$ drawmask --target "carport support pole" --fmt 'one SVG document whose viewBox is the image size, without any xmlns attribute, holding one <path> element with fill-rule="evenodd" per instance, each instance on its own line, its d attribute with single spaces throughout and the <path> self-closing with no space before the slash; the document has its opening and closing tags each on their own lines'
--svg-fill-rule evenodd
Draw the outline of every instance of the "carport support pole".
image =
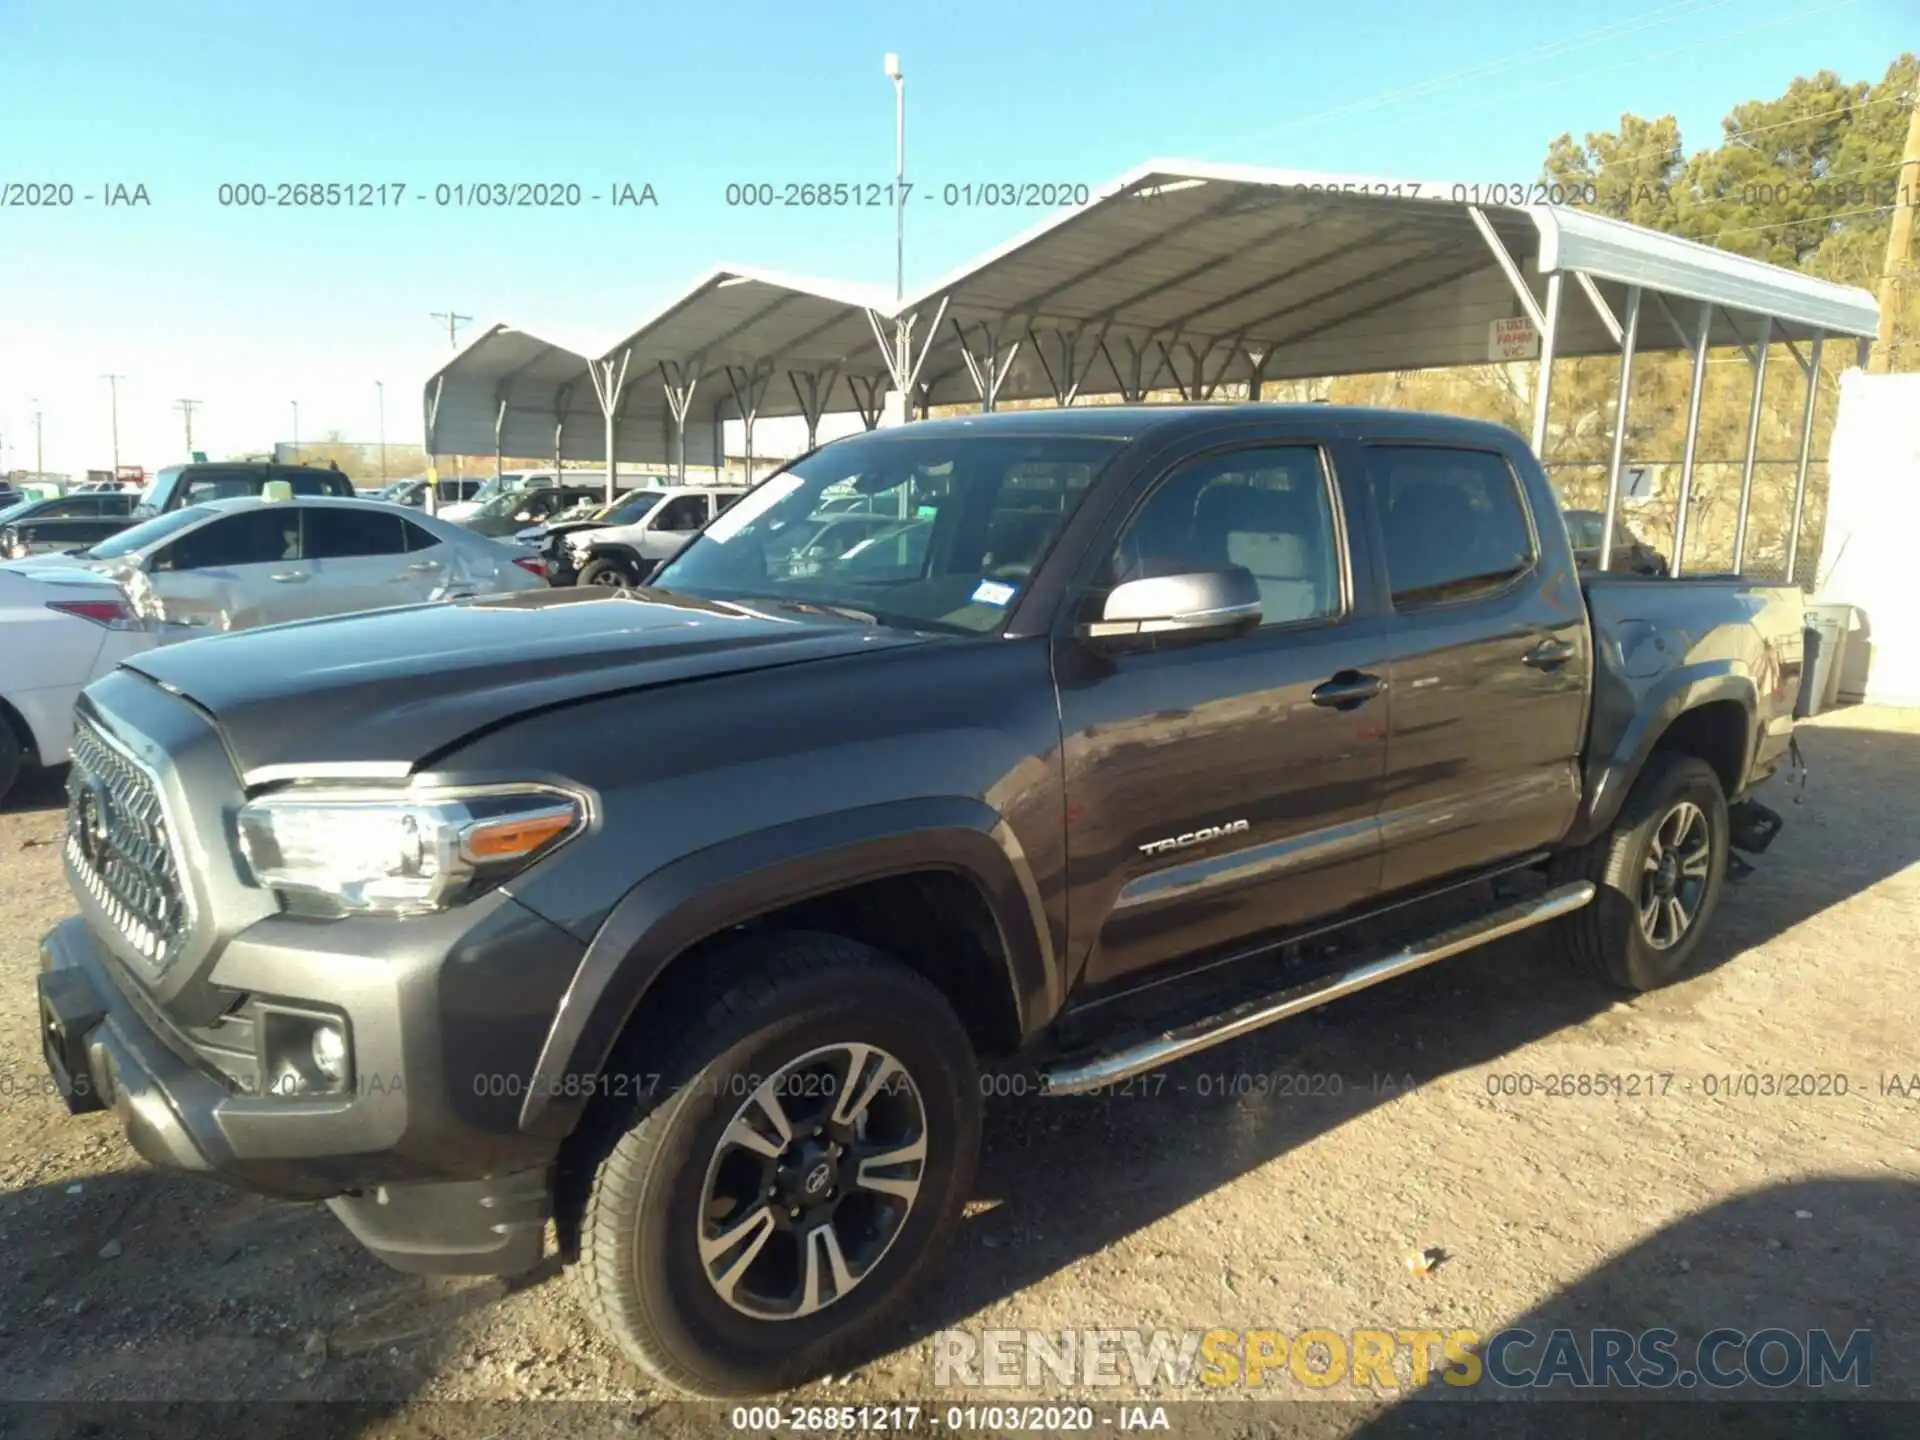
<svg viewBox="0 0 1920 1440">
<path fill-rule="evenodd" d="M 1816 331 L 1812 339 L 1810 355 L 1806 368 L 1806 393 L 1803 408 L 1801 440 L 1798 459 L 1785 574 L 1784 578 L 1789 584 L 1794 582 L 1801 531 L 1807 478 L 1822 356 L 1824 335 Z"/>
<path fill-rule="evenodd" d="M 605 499 L 609 504 L 614 499 L 616 482 L 617 413 L 615 408 L 608 408 L 604 413 L 604 432 L 605 452 L 607 461 Z"/>
<path fill-rule="evenodd" d="M 437 414 L 443 395 L 445 376 L 441 374 L 435 377 L 425 405 L 425 453 L 428 483 L 422 505 L 428 514 L 437 514 L 438 475 L 437 470 Z"/>
<path fill-rule="evenodd" d="M 1677 578 L 1683 575 L 1686 537 L 1706 374 L 1707 358 L 1712 322 L 1712 304 L 1708 302 L 1701 305 L 1698 333 L 1695 339 L 1688 413 L 1682 463 L 1682 472 L 1677 504 L 1671 574 Z"/>
<path fill-rule="evenodd" d="M 631 352 L 630 348 L 621 353 L 617 369 L 611 355 L 593 363 L 590 371 L 603 414 L 606 470 L 604 499 L 610 504 L 614 498 L 617 486 L 617 419 L 625 392 Z"/>
<path fill-rule="evenodd" d="M 1531 444 L 1537 458 L 1545 462 L 1553 367 L 1562 299 L 1563 273 L 1556 270 L 1548 276 L 1544 314 L 1545 325 L 1541 333 L 1541 345 L 1534 394 Z"/>
<path fill-rule="evenodd" d="M 494 470 L 493 478 L 497 482 L 501 479 L 503 468 L 503 430 L 507 409 L 507 401 L 503 398 L 497 402 L 494 429 L 495 433 Z"/>
<path fill-rule="evenodd" d="M 1771 345 L 1772 316 L 1762 316 L 1760 334 L 1753 347 L 1753 386 L 1745 445 L 1733 551 L 1733 570 L 1736 575 L 1744 573 L 1744 556 L 1749 521 L 1752 484 L 1756 463 L 1758 439 L 1763 409 L 1763 396 L 1768 355 Z"/>
<path fill-rule="evenodd" d="M 1631 384 L 1642 295 L 1641 287 L 1628 286 L 1625 323 L 1623 328 L 1617 402 L 1609 463 L 1609 473 L 1598 568 L 1604 574 L 1610 565 L 1614 527 L 1617 521 L 1620 489 L 1628 430 Z"/>
</svg>

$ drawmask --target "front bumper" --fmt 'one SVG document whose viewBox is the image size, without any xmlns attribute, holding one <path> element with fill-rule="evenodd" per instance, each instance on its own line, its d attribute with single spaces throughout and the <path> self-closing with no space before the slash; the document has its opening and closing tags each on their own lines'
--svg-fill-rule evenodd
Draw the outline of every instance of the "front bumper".
<svg viewBox="0 0 1920 1440">
<path fill-rule="evenodd" d="M 378 1258 L 403 1270 L 510 1275 L 539 1263 L 551 1206 L 552 1143 L 497 1130 L 419 1051 L 442 1051 L 445 1042 L 435 993 L 393 994 L 393 1013 L 370 1016 L 362 993 L 349 1013 L 363 1035 L 399 1037 L 411 1028 L 420 1045 L 401 1062 L 371 1057 L 369 1065 L 397 1064 L 391 1076 L 358 1069 L 350 1094 L 312 1097 L 265 1094 L 240 1083 L 155 1010 L 134 981 L 121 974 L 82 918 L 65 920 L 42 939 L 38 992 L 43 1054 L 54 1081 L 74 1113 L 112 1108 L 137 1152 L 157 1167 L 204 1174 L 268 1195 L 325 1202 Z M 290 956 L 286 968 L 296 974 L 311 956 Z M 327 1003 L 330 997 L 303 993 L 302 1000 Z M 459 1048 L 473 1054 L 473 1035 Z"/>
</svg>

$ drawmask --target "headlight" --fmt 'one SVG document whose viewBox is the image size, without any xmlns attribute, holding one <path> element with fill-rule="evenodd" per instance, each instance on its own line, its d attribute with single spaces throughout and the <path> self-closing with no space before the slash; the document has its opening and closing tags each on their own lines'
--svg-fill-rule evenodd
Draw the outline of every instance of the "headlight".
<svg viewBox="0 0 1920 1440">
<path fill-rule="evenodd" d="M 485 892 L 560 846 L 586 826 L 588 808 L 581 797 L 550 787 L 532 785 L 431 790 L 299 790 L 268 796 L 243 806 L 237 818 L 240 851 L 256 884 L 314 900 L 333 913 L 416 915 L 446 909 Z"/>
</svg>

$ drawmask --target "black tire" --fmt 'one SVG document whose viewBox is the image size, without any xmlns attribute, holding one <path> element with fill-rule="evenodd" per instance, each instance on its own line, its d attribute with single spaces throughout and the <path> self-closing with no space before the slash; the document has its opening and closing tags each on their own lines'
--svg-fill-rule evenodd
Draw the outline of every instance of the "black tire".
<svg viewBox="0 0 1920 1440">
<path fill-rule="evenodd" d="M 26 758 L 24 748 L 6 716 L 0 713 L 0 802 L 4 802 L 25 768 Z"/>
<path fill-rule="evenodd" d="M 606 557 L 589 560 L 576 575 L 575 584 L 579 586 L 599 586 L 609 588 L 636 588 L 639 583 L 631 565 L 621 559 Z"/>
<path fill-rule="evenodd" d="M 1553 867 L 1555 883 L 1587 878 L 1597 887 L 1593 902 L 1565 919 L 1561 930 L 1578 960 L 1600 978 L 1627 991 L 1645 992 L 1671 984 L 1685 971 L 1697 951 L 1724 887 L 1730 834 L 1725 793 L 1716 772 L 1701 759 L 1678 753 L 1655 753 L 1627 797 L 1612 829 L 1584 848 L 1558 856 Z M 1652 861 L 1656 837 L 1685 818 L 1682 806 L 1693 806 L 1706 830 L 1705 872 L 1684 928 L 1657 920 L 1652 935 L 1644 925 L 1643 884 L 1658 884 L 1658 863 Z M 1677 930 L 1678 938 L 1661 945 L 1659 937 Z"/>
<path fill-rule="evenodd" d="M 723 995 L 651 1022 L 644 1069 L 659 1079 L 608 1127 L 592 1177 L 581 1228 L 580 1267 L 590 1302 L 604 1329 L 632 1361 L 680 1390 L 715 1399 L 767 1394 L 851 1368 L 897 1337 L 898 1313 L 934 1269 L 952 1236 L 972 1181 L 980 1133 L 979 1079 L 970 1040 L 950 1004 L 925 978 L 865 946 L 833 935 L 785 934 L 749 938 L 704 961 L 707 972 L 737 976 Z M 708 1268 L 730 1268 L 744 1252 L 777 1269 L 814 1259 L 813 1212 L 754 1247 L 702 1257 L 709 1230 L 746 1229 L 760 1209 L 777 1219 L 787 1202 L 762 1199 L 756 1179 L 738 1209 L 720 1210 L 710 1186 L 743 1152 L 724 1143 L 765 1078 L 810 1054 L 849 1044 L 876 1047 L 904 1067 L 923 1122 L 919 1188 L 901 1217 L 856 1228 L 849 1254 L 859 1263 L 860 1246 L 879 1247 L 854 1282 L 811 1313 L 773 1320 L 742 1312 Z M 797 1137 L 806 1135 L 809 1107 L 796 1085 L 782 1105 Z M 857 1218 L 873 1193 L 842 1183 L 843 1201 Z M 805 1294 L 804 1275 L 796 1267 L 792 1282 Z M 751 1289 L 743 1278 L 730 1295 Z"/>
</svg>

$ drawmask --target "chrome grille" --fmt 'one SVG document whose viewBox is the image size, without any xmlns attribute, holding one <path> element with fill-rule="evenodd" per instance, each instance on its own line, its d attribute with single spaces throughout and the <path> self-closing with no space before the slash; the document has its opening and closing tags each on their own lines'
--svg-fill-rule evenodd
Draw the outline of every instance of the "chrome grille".
<svg viewBox="0 0 1920 1440">
<path fill-rule="evenodd" d="M 72 745 L 72 764 L 67 784 L 68 821 L 65 851 L 74 875 L 140 954 L 160 966 L 173 959 L 187 930 L 187 905 L 159 790 L 153 777 L 85 718 L 77 715 Z"/>
</svg>

